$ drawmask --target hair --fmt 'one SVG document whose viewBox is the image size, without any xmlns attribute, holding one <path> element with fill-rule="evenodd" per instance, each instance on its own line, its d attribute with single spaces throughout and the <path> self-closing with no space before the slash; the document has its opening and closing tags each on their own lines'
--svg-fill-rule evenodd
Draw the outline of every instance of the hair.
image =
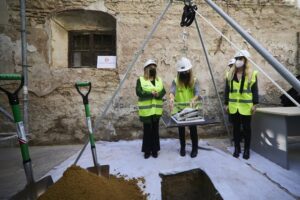
<svg viewBox="0 0 300 200">
<path fill-rule="evenodd" d="M 180 72 L 177 73 L 177 77 L 178 85 L 179 87 L 183 87 L 183 86 L 192 88 L 194 86 L 195 82 L 193 75 L 192 69 L 189 70 L 190 78 L 189 82 L 186 86 L 185 83 L 182 82 L 179 78 L 179 76 Z"/>
<path fill-rule="evenodd" d="M 249 77 L 248 78 L 248 80 L 249 82 L 252 78 L 252 70 L 249 63 L 247 58 L 245 57 L 243 57 L 245 62 L 243 69 L 242 80 L 241 85 L 239 91 L 241 93 L 243 93 L 244 84 L 245 80 L 245 76 Z M 231 85 L 230 84 L 231 91 L 232 93 L 233 87 L 233 79 L 236 73 L 237 69 L 235 65 L 234 66 L 230 68 L 228 75 L 228 78 L 227 78 Z"/>
<path fill-rule="evenodd" d="M 150 77 L 150 70 L 152 67 L 150 66 L 155 66 L 156 68 L 156 65 L 152 64 L 144 68 L 144 77 L 147 81 Z M 156 75 L 155 80 L 157 77 Z"/>
</svg>

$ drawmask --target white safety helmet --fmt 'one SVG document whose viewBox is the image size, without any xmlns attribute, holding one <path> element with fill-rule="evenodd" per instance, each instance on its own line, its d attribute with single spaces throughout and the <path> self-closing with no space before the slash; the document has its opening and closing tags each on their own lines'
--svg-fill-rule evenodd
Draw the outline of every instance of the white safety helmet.
<svg viewBox="0 0 300 200">
<path fill-rule="evenodd" d="M 228 65 L 229 66 L 233 64 L 235 64 L 236 60 L 237 59 L 233 58 L 229 60 Z"/>
<path fill-rule="evenodd" d="M 181 72 L 190 70 L 192 67 L 191 61 L 185 57 L 182 57 L 181 59 L 177 61 L 176 68 L 177 68 L 177 72 Z"/>
<path fill-rule="evenodd" d="M 242 50 L 240 51 L 239 51 L 235 54 L 234 58 L 242 57 L 249 58 L 251 57 L 250 53 L 246 50 Z"/>
<path fill-rule="evenodd" d="M 157 65 L 154 59 L 148 59 L 144 64 L 144 70 L 147 66 L 151 65 L 153 65 L 157 66 Z"/>
</svg>

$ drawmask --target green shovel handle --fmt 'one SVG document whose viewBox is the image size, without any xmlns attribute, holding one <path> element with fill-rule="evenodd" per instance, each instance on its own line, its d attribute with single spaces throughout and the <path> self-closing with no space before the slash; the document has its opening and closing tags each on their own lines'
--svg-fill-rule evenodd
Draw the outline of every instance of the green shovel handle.
<svg viewBox="0 0 300 200">
<path fill-rule="evenodd" d="M 84 105 L 88 104 L 88 96 L 91 90 L 92 84 L 91 86 L 91 82 L 76 82 L 75 85 L 75 87 L 79 94 L 82 96 Z M 83 94 L 80 89 L 80 87 L 88 87 L 88 92 L 87 90 L 86 94 Z"/>
<path fill-rule="evenodd" d="M 5 92 L 8 97 L 10 105 L 18 105 L 19 103 L 18 94 L 19 92 L 22 88 L 24 84 L 24 77 L 20 74 L 0 74 L 0 80 L 19 80 L 21 81 L 19 87 L 13 92 L 11 92 L 4 88 L 0 86 L 0 91 Z"/>
<path fill-rule="evenodd" d="M 20 107 L 19 103 L 18 92 L 20 91 L 24 84 L 24 79 L 22 75 L 18 74 L 0 74 L 0 80 L 21 80 L 21 82 L 19 86 L 13 93 L 8 91 L 3 88 L 0 87 L 0 91 L 1 91 L 5 92 L 8 97 L 10 105 L 11 106 L 14 118 L 17 128 L 18 138 L 20 146 L 22 156 L 23 160 L 23 164 L 31 161 L 29 154 L 28 146 L 27 141 L 26 135 L 22 119 L 22 116 Z"/>
<path fill-rule="evenodd" d="M 82 87 L 91 86 L 91 82 L 77 82 L 74 84 L 78 87 Z"/>
<path fill-rule="evenodd" d="M 20 74 L 0 74 L 0 80 L 22 80 L 22 75 Z"/>
</svg>

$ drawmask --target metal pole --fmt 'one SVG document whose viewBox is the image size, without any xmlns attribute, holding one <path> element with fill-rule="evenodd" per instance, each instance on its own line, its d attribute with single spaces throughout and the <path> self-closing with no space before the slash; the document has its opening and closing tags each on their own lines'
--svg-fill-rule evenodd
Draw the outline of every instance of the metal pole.
<svg viewBox="0 0 300 200">
<path fill-rule="evenodd" d="M 213 73 L 211 67 L 210 62 L 208 56 L 208 55 L 204 42 L 203 37 L 196 18 L 195 17 L 195 22 L 197 30 L 200 40 L 205 56 L 209 70 L 210 74 L 213 84 L 216 94 L 217 95 L 221 110 L 223 116 L 224 122 L 225 127 L 230 140 L 231 143 L 230 133 L 228 125 L 226 120 L 226 116 L 224 110 L 222 102 L 217 88 L 216 85 Z"/>
<path fill-rule="evenodd" d="M 114 99 L 117 95 L 121 89 L 125 81 L 129 75 L 133 67 L 141 54 L 143 53 L 144 49 L 149 41 L 152 37 L 162 19 L 171 5 L 172 4 L 172 0 L 169 1 L 169 2 L 153 26 L 151 31 L 147 36 L 140 48 L 134 55 L 133 60 L 129 64 L 126 71 L 124 76 L 120 82 L 120 83 L 110 99 L 106 105 L 104 110 L 101 114 L 101 115 L 97 117 L 95 121 L 95 125 L 93 129 L 93 132 L 97 132 L 94 130 L 97 130 L 99 127 L 101 119 L 105 116 L 112 103 Z M 85 144 L 79 153 L 74 163 L 76 165 L 80 158 L 87 145 L 90 142 L 87 139 Z"/>
<path fill-rule="evenodd" d="M 220 16 L 224 18 L 225 21 L 229 24 L 254 48 L 255 48 L 258 53 L 268 61 L 270 65 L 272 65 L 279 74 L 286 80 L 300 93 L 300 82 L 291 72 L 287 70 L 285 66 L 284 66 L 278 61 L 258 42 L 248 33 L 236 22 L 229 16 L 219 7 L 211 0 L 205 0 L 207 4 L 211 6 Z"/>
<path fill-rule="evenodd" d="M 6 118 L 12 122 L 14 122 L 14 120 L 11 114 L 4 109 L 5 108 L 0 107 L 0 112 L 3 113 Z"/>
<path fill-rule="evenodd" d="M 25 131 L 27 133 L 29 133 L 28 126 L 28 71 L 27 66 L 28 68 L 27 61 L 27 48 L 26 29 L 26 0 L 20 0 L 20 8 L 21 28 L 21 36 L 22 62 L 22 71 L 24 79 L 23 94 L 23 119 Z"/>
</svg>

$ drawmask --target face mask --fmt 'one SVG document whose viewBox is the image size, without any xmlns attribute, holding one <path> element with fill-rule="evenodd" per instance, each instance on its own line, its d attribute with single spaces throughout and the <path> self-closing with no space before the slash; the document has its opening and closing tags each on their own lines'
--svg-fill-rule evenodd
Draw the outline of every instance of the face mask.
<svg viewBox="0 0 300 200">
<path fill-rule="evenodd" d="M 155 77 L 156 75 L 156 69 L 153 69 L 153 68 L 149 70 L 149 74 L 151 77 Z"/>
<path fill-rule="evenodd" d="M 190 77 L 190 74 L 188 73 L 180 73 L 179 75 L 179 79 L 183 81 L 184 82 L 188 82 Z"/>
<path fill-rule="evenodd" d="M 244 66 L 244 61 L 242 60 L 237 60 L 235 64 L 237 68 L 240 68 Z"/>
</svg>

